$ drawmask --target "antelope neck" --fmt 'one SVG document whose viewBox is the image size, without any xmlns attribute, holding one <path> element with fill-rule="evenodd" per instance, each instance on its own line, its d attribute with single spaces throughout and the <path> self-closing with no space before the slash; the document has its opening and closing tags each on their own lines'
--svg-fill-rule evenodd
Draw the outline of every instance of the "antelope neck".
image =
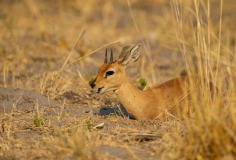
<svg viewBox="0 0 236 160">
<path fill-rule="evenodd" d="M 143 98 L 145 98 L 145 94 L 135 86 L 133 85 L 131 80 L 127 72 L 126 73 L 127 75 L 125 79 L 124 78 L 124 82 L 115 92 L 115 93 L 121 102 L 128 112 L 137 118 L 138 118 L 142 117 L 143 109 L 142 107 L 145 106 L 144 103 Z"/>
</svg>

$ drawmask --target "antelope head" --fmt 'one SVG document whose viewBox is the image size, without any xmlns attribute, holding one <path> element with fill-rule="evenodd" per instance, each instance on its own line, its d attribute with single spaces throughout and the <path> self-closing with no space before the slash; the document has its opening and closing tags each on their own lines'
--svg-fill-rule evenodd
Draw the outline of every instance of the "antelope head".
<svg viewBox="0 0 236 160">
<path fill-rule="evenodd" d="M 110 91 L 114 91 L 118 90 L 121 85 L 126 82 L 126 79 L 129 78 L 127 71 L 126 72 L 127 65 L 138 60 L 139 56 L 139 51 L 141 44 L 137 45 L 127 46 L 123 48 L 117 60 L 113 61 L 113 53 L 111 49 L 110 61 L 108 63 L 107 56 L 107 51 L 106 49 L 105 55 L 104 64 L 99 68 L 98 73 L 96 78 L 91 85 L 92 89 L 97 89 L 97 93 L 102 93 Z"/>
</svg>

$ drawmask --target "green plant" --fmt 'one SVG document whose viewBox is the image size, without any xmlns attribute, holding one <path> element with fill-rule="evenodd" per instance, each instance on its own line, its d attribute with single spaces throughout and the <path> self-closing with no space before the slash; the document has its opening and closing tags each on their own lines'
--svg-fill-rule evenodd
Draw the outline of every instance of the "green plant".
<svg viewBox="0 0 236 160">
<path fill-rule="evenodd" d="M 138 79 L 139 86 L 137 87 L 142 90 L 146 87 L 147 83 L 145 79 L 143 78 L 142 78 Z"/>
</svg>

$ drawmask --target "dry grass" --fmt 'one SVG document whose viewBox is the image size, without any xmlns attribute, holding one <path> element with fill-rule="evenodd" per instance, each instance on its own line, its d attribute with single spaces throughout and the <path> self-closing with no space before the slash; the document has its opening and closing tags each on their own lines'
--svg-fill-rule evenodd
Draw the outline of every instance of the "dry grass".
<svg viewBox="0 0 236 160">
<path fill-rule="evenodd" d="M 31 90 L 61 101 L 61 107 L 53 109 L 53 113 L 50 117 L 43 109 L 36 105 L 32 112 L 26 112 L 15 109 L 9 114 L 0 114 L 0 159 L 116 159 L 235 159 L 236 155 L 235 79 L 236 61 L 235 57 L 236 43 L 235 23 L 236 19 L 235 8 L 236 2 L 232 0 L 225 1 L 221 0 L 194 0 L 190 1 L 172 0 L 170 4 L 168 0 L 126 1 L 110 1 L 98 0 L 65 1 L 61 0 L 55 1 L 14 1 L 0 0 L 0 87 L 16 87 Z M 97 95 L 91 91 L 88 83 L 95 75 L 103 60 L 105 48 L 112 48 L 117 56 L 122 47 L 128 44 L 135 44 L 141 42 L 143 46 L 141 58 L 134 65 L 130 66 L 129 71 L 134 81 L 139 85 L 140 78 L 145 79 L 148 86 L 153 86 L 171 78 L 176 77 L 185 72 L 189 75 L 197 75 L 207 81 L 211 81 L 217 86 L 219 94 L 212 98 L 207 84 L 201 84 L 201 89 L 193 94 L 193 105 L 196 111 L 192 119 L 185 119 L 181 121 L 171 118 L 164 121 L 152 121 L 146 122 L 133 120 L 115 114 L 107 116 L 102 116 L 90 114 L 75 114 L 79 108 L 96 108 L 120 105 L 112 94 Z M 104 124 L 100 129 L 95 126 Z M 110 154 L 106 154 L 106 149 Z M 200 102 L 197 97 L 201 98 Z"/>
</svg>

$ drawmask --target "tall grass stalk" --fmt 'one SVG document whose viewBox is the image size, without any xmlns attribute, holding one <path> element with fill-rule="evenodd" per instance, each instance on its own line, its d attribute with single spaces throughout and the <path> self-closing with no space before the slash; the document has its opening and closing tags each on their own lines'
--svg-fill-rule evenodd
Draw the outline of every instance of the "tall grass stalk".
<svg viewBox="0 0 236 160">
<path fill-rule="evenodd" d="M 210 5 L 210 1 L 194 0 L 194 10 L 190 10 L 192 13 L 194 18 L 192 22 L 190 22 L 191 27 L 190 34 L 193 37 L 187 39 L 185 28 L 189 28 L 189 24 L 182 21 L 182 1 L 174 0 L 172 2 L 172 10 L 179 28 L 177 35 L 176 33 L 185 60 L 189 75 L 197 75 L 201 80 L 201 85 L 197 87 L 196 79 L 192 79 L 192 97 L 193 101 L 192 104 L 195 110 L 195 115 L 193 120 L 185 119 L 188 134 L 184 136 L 175 136 L 175 142 L 179 140 L 178 146 L 172 148 L 176 155 L 171 158 L 176 159 L 218 159 L 224 157 L 236 157 L 236 137 L 235 110 L 234 101 L 229 102 L 227 98 L 235 95 L 233 76 L 224 76 L 225 70 L 228 70 L 229 75 L 233 74 L 230 70 L 234 70 L 233 66 L 228 60 L 226 65 L 222 65 L 221 60 L 226 58 L 230 52 L 225 52 L 222 55 L 222 46 L 224 43 L 222 40 L 222 18 L 223 0 L 220 1 L 220 12 L 218 32 L 212 28 L 211 24 Z M 214 93 L 214 97 L 210 92 L 210 81 L 214 82 L 214 85 L 219 89 Z M 229 88 L 225 88 L 224 83 L 228 83 Z M 203 9 L 206 12 L 199 12 Z M 229 81 L 225 81 L 226 77 Z"/>
</svg>

